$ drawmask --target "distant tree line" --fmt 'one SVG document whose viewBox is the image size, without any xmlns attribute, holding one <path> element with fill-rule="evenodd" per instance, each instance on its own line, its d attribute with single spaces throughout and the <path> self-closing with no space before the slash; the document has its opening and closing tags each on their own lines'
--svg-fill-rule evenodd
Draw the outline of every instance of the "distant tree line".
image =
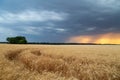
<svg viewBox="0 0 120 80">
<path fill-rule="evenodd" d="M 44 42 L 28 42 L 24 36 L 18 36 L 14 37 L 8 37 L 5 39 L 9 42 L 7 43 L 13 44 L 37 44 L 50 45 L 116 45 L 114 44 L 103 44 L 89 43 L 58 43 Z M 1 43 L 5 43 L 7 42 L 0 42 Z"/>
<path fill-rule="evenodd" d="M 37 44 L 50 45 L 99 45 L 101 44 L 89 43 L 56 43 L 44 42 L 30 42 L 27 44 Z"/>
<path fill-rule="evenodd" d="M 25 37 L 23 36 L 17 36 L 15 37 L 7 37 L 7 39 L 5 39 L 9 42 L 7 43 L 16 44 L 27 44 L 27 41 Z"/>
</svg>

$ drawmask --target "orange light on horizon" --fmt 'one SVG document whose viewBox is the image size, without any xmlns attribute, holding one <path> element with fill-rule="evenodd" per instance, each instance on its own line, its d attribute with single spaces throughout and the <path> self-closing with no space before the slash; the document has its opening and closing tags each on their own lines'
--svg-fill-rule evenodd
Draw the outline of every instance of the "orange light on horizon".
<svg viewBox="0 0 120 80">
<path fill-rule="evenodd" d="M 100 36 L 95 42 L 95 43 L 106 44 L 120 44 L 120 33 L 109 33 L 101 35 Z"/>
<path fill-rule="evenodd" d="M 68 41 L 68 42 L 72 42 L 83 43 L 89 43 L 90 42 L 92 37 L 90 36 L 74 36 L 76 37 L 71 37 Z"/>
<path fill-rule="evenodd" d="M 90 35 L 76 36 L 72 37 L 68 39 L 68 42 L 72 42 L 81 43 L 91 43 L 104 44 L 120 44 L 120 33 L 107 33 L 105 34 L 94 35 Z"/>
</svg>

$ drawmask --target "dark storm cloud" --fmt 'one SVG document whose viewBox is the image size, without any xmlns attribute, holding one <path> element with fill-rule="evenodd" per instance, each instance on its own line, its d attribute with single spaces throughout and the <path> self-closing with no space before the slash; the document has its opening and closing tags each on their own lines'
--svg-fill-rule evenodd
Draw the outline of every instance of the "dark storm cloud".
<svg viewBox="0 0 120 80">
<path fill-rule="evenodd" d="M 76 0 L 72 1 L 68 0 L 43 0 L 1 0 L 0 3 L 0 21 L 1 27 L 0 25 L 0 30 L 2 34 L 7 37 L 8 36 L 21 35 L 27 36 L 30 41 L 40 41 L 58 42 L 63 42 L 68 38 L 73 36 L 100 34 L 112 32 L 115 33 L 117 32 L 118 34 L 120 31 L 120 1 L 118 0 Z M 10 34 L 8 35 L 8 33 L 4 31 L 7 29 Z"/>
</svg>

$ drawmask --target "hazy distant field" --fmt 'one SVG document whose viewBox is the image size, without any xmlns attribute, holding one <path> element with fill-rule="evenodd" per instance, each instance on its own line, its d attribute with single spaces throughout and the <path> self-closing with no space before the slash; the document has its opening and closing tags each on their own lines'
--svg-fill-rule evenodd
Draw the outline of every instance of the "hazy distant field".
<svg viewBox="0 0 120 80">
<path fill-rule="evenodd" d="M 53 45 L 14 45 L 0 44 L 0 80 L 120 80 L 120 46 L 118 45 L 73 45 L 59 45 L 61 46 Z"/>
</svg>

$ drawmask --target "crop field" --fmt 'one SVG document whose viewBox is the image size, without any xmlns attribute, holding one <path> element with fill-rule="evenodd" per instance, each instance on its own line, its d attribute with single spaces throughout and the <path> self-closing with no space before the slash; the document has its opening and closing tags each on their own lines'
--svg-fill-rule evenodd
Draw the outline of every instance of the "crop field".
<svg viewBox="0 0 120 80">
<path fill-rule="evenodd" d="M 4 44 L 0 44 L 0 80 L 120 80 L 120 45 L 18 45 Z"/>
</svg>

